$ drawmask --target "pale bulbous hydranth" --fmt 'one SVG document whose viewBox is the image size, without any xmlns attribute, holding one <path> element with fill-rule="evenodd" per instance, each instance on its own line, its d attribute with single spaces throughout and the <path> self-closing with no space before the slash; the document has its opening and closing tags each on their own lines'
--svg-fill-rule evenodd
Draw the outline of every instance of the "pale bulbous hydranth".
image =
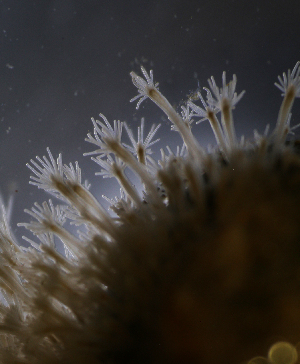
<svg viewBox="0 0 300 364">
<path fill-rule="evenodd" d="M 1 207 L 0 258 L 0 285 L 3 298 L 0 307 L 0 364 L 83 364 L 153 363 L 176 364 L 182 363 L 221 364 L 295 364 L 298 360 L 298 344 L 300 340 L 300 157 L 298 140 L 287 141 L 287 136 L 296 126 L 290 127 L 291 111 L 295 99 L 300 96 L 300 61 L 292 71 L 283 74 L 276 85 L 284 95 L 275 129 L 270 134 L 267 128 L 261 136 L 256 130 L 252 141 L 236 137 L 232 111 L 245 93 L 236 93 L 236 76 L 228 83 L 223 72 L 222 86 L 218 87 L 213 76 L 208 82 L 208 88 L 186 101 L 180 115 L 160 92 L 151 74 L 142 67 L 143 78 L 132 72 L 131 76 L 139 94 L 130 101 L 138 100 L 137 107 L 147 98 L 156 103 L 172 122 L 172 126 L 182 137 L 183 145 L 174 152 L 167 146 L 162 148 L 160 161 L 153 160 L 151 152 L 160 125 L 147 129 L 143 118 L 136 136 L 126 123 L 118 121 L 111 123 L 100 113 L 100 120 L 92 119 L 95 131 L 85 139 L 96 148 L 88 153 L 97 164 L 99 176 L 116 178 L 121 188 L 120 196 L 109 201 L 111 211 L 107 211 L 91 193 L 87 182 L 82 181 L 78 164 L 63 164 L 61 154 L 56 160 L 48 149 L 48 155 L 31 161 L 28 165 L 32 172 L 31 183 L 51 194 L 54 198 L 27 211 L 33 221 L 19 224 L 34 233 L 34 239 L 25 238 L 32 245 L 26 249 L 16 242 L 11 232 L 5 206 Z M 216 148 L 209 151 L 199 145 L 192 132 L 192 124 L 205 120 L 210 123 L 217 142 Z M 144 191 L 138 190 L 128 176 L 129 169 L 140 181 Z M 64 245 L 64 255 L 56 249 L 57 241 Z M 77 234 L 67 227 L 71 223 L 78 227 Z M 131 145 L 124 143 L 124 131 Z"/>
</svg>

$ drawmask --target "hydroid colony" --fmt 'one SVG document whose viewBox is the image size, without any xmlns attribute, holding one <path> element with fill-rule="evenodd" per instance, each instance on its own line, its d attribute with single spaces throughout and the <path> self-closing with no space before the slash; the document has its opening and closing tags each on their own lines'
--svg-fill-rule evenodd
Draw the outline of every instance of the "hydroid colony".
<svg viewBox="0 0 300 364">
<path fill-rule="evenodd" d="M 300 97 L 300 61 L 292 70 L 280 77 L 277 85 L 283 96 L 276 127 L 271 135 L 254 133 L 254 142 L 250 143 L 236 138 L 232 111 L 243 95 L 236 93 L 236 76 L 228 83 L 223 72 L 222 87 L 218 87 L 212 76 L 205 97 L 199 92 L 199 102 L 188 100 L 180 116 L 158 89 L 153 77 L 142 68 L 143 78 L 131 72 L 133 84 L 138 88 L 138 105 L 148 97 L 161 108 L 183 139 L 183 146 L 174 153 L 169 148 L 161 150 L 161 161 L 152 160 L 150 147 L 154 144 L 158 126 L 153 126 L 144 139 L 144 120 L 138 130 L 137 139 L 125 123 L 118 121 L 111 123 L 101 114 L 101 120 L 93 120 L 94 134 L 88 134 L 87 141 L 96 147 L 92 158 L 100 167 L 100 176 L 117 178 L 121 188 L 121 196 L 110 202 L 113 215 L 106 211 L 90 192 L 88 184 L 82 181 L 78 164 L 63 165 L 61 154 L 56 161 L 51 153 L 30 163 L 31 183 L 53 195 L 55 199 L 33 207 L 29 212 L 32 222 L 20 224 L 35 234 L 35 241 L 27 239 L 33 247 L 23 249 L 15 241 L 9 227 L 5 209 L 2 205 L 0 285 L 4 299 L 0 308 L 1 320 L 1 339 L 0 362 L 4 364 L 26 364 L 173 363 L 238 364 L 249 360 L 253 363 L 295 364 L 298 359 L 297 344 L 300 340 L 300 162 L 297 143 L 286 143 L 286 136 L 292 129 L 290 125 L 291 108 L 296 97 Z M 217 149 L 209 154 L 198 143 L 191 131 L 191 122 L 208 119 L 217 140 Z M 141 195 L 128 178 L 127 170 L 131 170 L 141 180 L 144 190 Z M 65 249 L 65 256 L 55 249 L 56 240 L 61 240 Z M 66 228 L 70 222 L 78 227 L 78 234 L 74 235 Z M 122 134 L 124 129 L 132 145 L 124 144 Z"/>
</svg>

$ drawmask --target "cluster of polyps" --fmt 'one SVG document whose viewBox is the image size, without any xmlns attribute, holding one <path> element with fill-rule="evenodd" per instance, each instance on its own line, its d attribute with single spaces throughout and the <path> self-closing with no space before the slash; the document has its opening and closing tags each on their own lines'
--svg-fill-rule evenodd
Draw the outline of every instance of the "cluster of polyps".
<svg viewBox="0 0 300 364">
<path fill-rule="evenodd" d="M 254 358 L 251 363 L 264 362 L 294 364 L 298 359 L 297 349 L 287 341 L 296 343 L 300 337 L 300 248 L 300 161 L 295 144 L 286 145 L 286 136 L 290 131 L 290 113 L 295 98 L 300 96 L 300 61 L 292 71 L 284 74 L 277 85 L 284 95 L 275 130 L 270 136 L 255 134 L 255 141 L 252 145 L 236 138 L 232 111 L 245 92 L 236 94 L 236 76 L 227 84 L 225 72 L 222 78 L 222 88 L 218 87 L 213 77 L 209 81 L 209 89 L 205 88 L 206 99 L 198 92 L 202 107 L 188 100 L 180 116 L 160 92 L 151 70 L 149 75 L 142 66 L 143 78 L 131 72 L 133 83 L 138 88 L 138 106 L 148 97 L 163 110 L 183 138 L 183 147 L 174 154 L 168 146 L 157 163 L 151 156 L 151 146 L 157 142 L 154 138 L 159 126 L 152 126 L 145 139 L 143 118 L 136 137 L 124 122 L 116 121 L 112 124 L 101 114 L 102 121 L 92 119 L 94 126 L 94 135 L 88 134 L 87 141 L 97 146 L 92 158 L 101 168 L 99 175 L 117 178 L 121 188 L 121 196 L 110 202 L 115 215 L 110 215 L 89 191 L 89 185 L 81 180 L 81 171 L 78 164 L 63 165 L 61 154 L 56 161 L 48 149 L 48 157 L 39 158 L 28 165 L 32 172 L 31 183 L 53 195 L 60 202 L 56 205 L 50 200 L 27 211 L 35 220 L 21 225 L 31 231 L 39 242 L 26 238 L 32 247 L 25 249 L 16 243 L 10 230 L 5 210 L 2 206 L 0 283 L 3 300 L 0 308 L 1 322 L 1 338 L 0 362 L 4 364 L 67 363 L 239 363 L 266 351 L 272 341 L 282 340 L 271 347 L 268 359 Z M 198 143 L 191 131 L 192 120 L 209 120 L 218 144 L 217 152 L 207 153 Z M 128 168 L 136 174 L 144 187 L 142 196 L 128 178 Z M 68 222 L 78 226 L 78 234 L 74 235 L 65 227 Z M 62 256 L 56 249 L 57 240 L 61 240 L 66 253 Z M 123 128 L 128 135 L 131 145 L 122 142 Z"/>
</svg>

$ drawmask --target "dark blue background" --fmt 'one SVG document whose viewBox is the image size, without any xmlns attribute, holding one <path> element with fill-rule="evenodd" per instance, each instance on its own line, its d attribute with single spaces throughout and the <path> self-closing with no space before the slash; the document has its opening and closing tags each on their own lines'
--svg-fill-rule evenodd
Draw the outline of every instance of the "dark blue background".
<svg viewBox="0 0 300 364">
<path fill-rule="evenodd" d="M 148 69 L 153 69 L 155 80 L 160 82 L 160 90 L 177 107 L 191 90 L 208 85 L 206 79 L 213 74 L 220 84 L 222 70 L 227 71 L 229 77 L 236 72 L 238 79 L 237 91 L 247 91 L 234 114 L 238 136 L 245 133 L 249 137 L 255 127 L 262 132 L 267 123 L 275 124 L 281 99 L 280 93 L 273 85 L 278 75 L 290 68 L 300 59 L 300 1 L 216 0 L 181 1 L 177 0 L 142 1 L 132 0 L 105 1 L 95 0 L 23 0 L 1 0 L 0 6 L 0 186 L 6 200 L 11 192 L 15 197 L 13 223 L 14 230 L 17 221 L 27 221 L 28 217 L 23 213 L 23 209 L 46 198 L 28 183 L 30 172 L 25 165 L 32 157 L 44 155 L 48 146 L 56 157 L 62 151 L 65 163 L 78 160 L 83 168 L 83 175 L 92 182 L 94 191 L 99 198 L 103 193 L 112 197 L 119 192 L 117 183 L 94 176 L 97 165 L 81 154 L 93 148 L 83 141 L 87 132 L 92 131 L 91 116 L 96 117 L 101 112 L 111 121 L 115 119 L 125 120 L 134 129 L 144 115 L 147 123 L 164 122 L 160 130 L 161 146 L 168 144 L 175 145 L 179 139 L 175 133 L 169 131 L 170 126 L 156 106 L 146 100 L 138 112 L 128 100 L 137 94 L 129 76 L 131 70 L 138 72 L 141 63 Z M 213 135 L 207 122 L 193 128 L 203 146 L 214 142 Z M 292 124 L 298 123 L 300 107 L 295 106 Z M 25 231 L 21 229 L 17 236 L 22 235 Z"/>
</svg>

